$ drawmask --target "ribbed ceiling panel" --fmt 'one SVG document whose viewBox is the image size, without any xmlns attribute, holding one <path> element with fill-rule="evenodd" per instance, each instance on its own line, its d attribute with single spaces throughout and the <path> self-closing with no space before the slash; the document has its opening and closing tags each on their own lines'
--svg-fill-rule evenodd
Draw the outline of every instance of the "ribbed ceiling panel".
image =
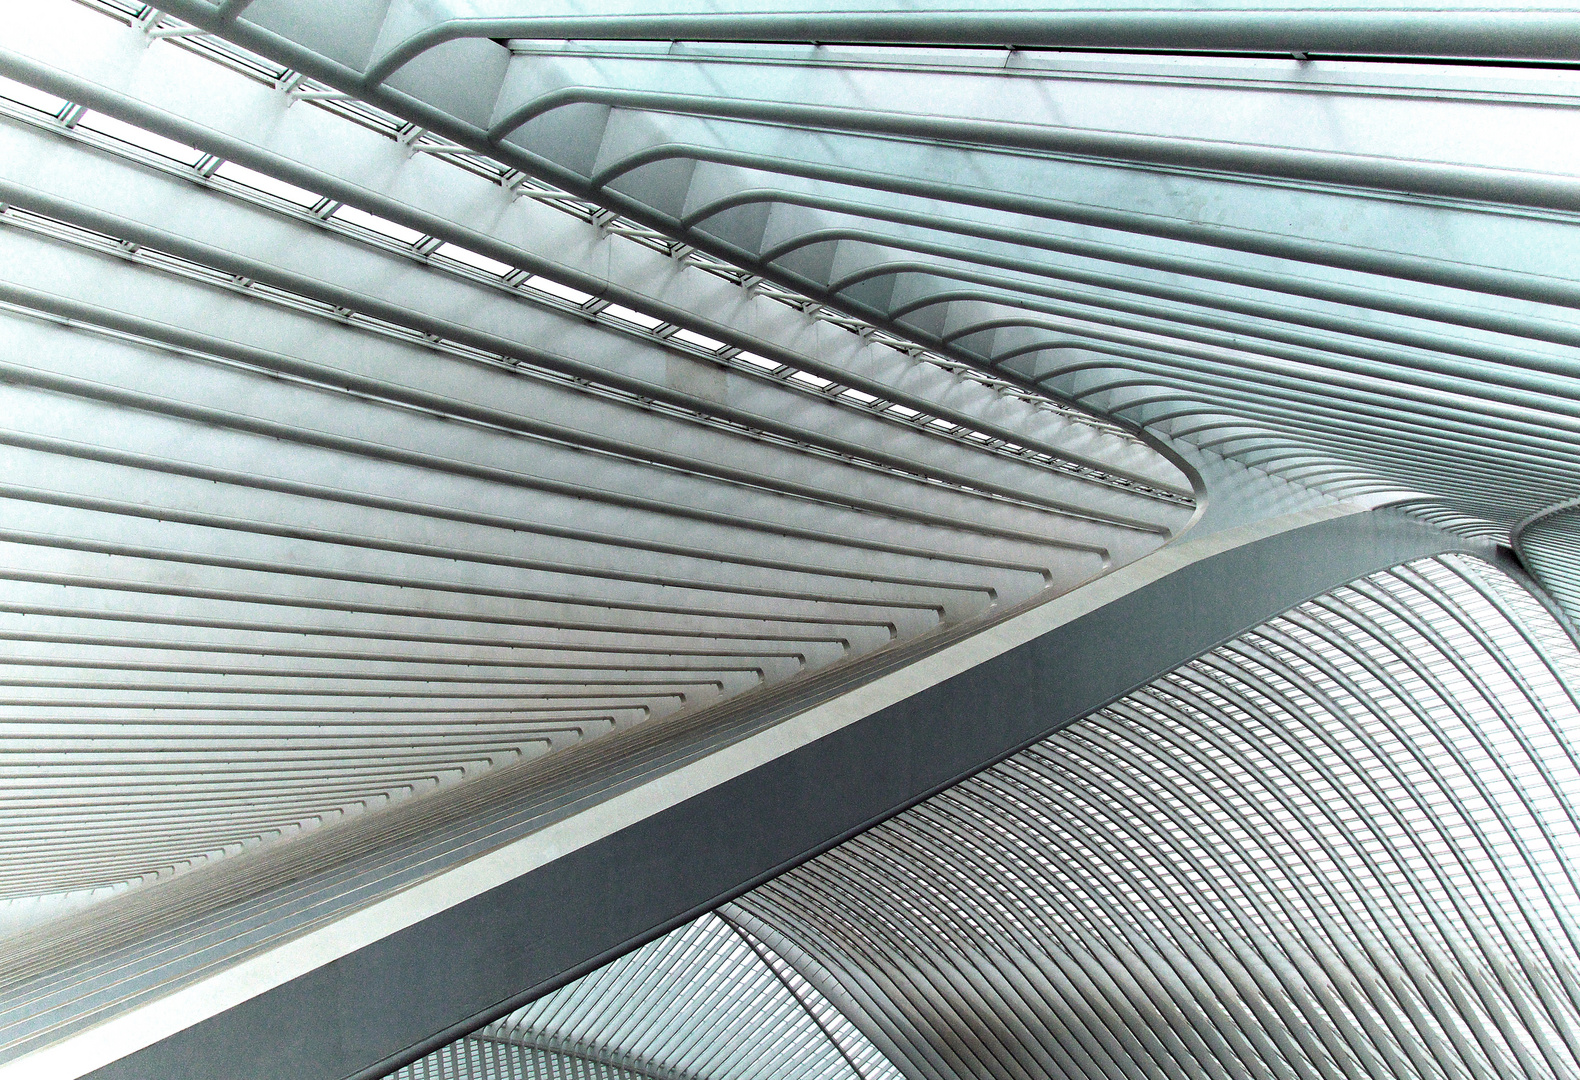
<svg viewBox="0 0 1580 1080">
<path fill-rule="evenodd" d="M 1561 606 L 1568 616 L 1572 626 L 1580 625 L 1580 506 L 1564 505 L 1538 516 L 1522 527 L 1514 536 L 1515 548 L 1525 565 Z"/>
<path fill-rule="evenodd" d="M 768 1077 L 804 1080 L 896 1080 L 901 1075 L 867 1039 L 791 965 L 748 932 L 716 915 L 707 915 L 485 1028 L 477 1037 L 567 1053 L 629 1069 L 658 1080 L 707 1077 L 722 1080 Z M 400 1080 L 421 1080 L 421 1063 L 394 1074 Z"/>
<path fill-rule="evenodd" d="M 583 206 L 520 197 L 520 176 L 430 144 L 388 114 L 278 89 L 266 62 L 80 5 L 60 2 L 17 16 L 0 45 L 0 253 L 0 642 L 0 899 L 120 888 L 653 719 L 705 710 L 744 691 L 829 667 L 1091 578 L 1160 546 L 1193 512 L 1188 480 L 1154 450 L 1107 423 L 966 378 L 764 294 L 646 233 L 610 231 Z"/>
<path fill-rule="evenodd" d="M 1580 268 L 1575 255 L 1580 118 L 1572 69 L 1580 20 L 1574 11 L 1441 4 L 1315 5 L 1296 10 L 1155 2 L 1102 12 L 1080 5 L 876 5 L 860 12 L 750 4 L 725 16 L 709 4 L 625 5 L 616 13 L 570 4 L 376 4 L 327 22 L 308 4 L 171 0 L 169 11 L 431 131 L 909 339 L 1148 430 L 1338 494 L 1424 494 L 1503 528 L 1576 492 Z"/>
<path fill-rule="evenodd" d="M 744 692 L 842 666 L 1080 584 L 1161 547 L 1185 525 L 1215 455 L 1327 494 L 1401 500 L 1444 528 L 1513 542 L 1558 601 L 1575 611 L 1579 268 L 1575 13 L 1452 8 L 1249 10 L 737 12 L 411 3 L 170 3 L 59 2 L 9 15 L 0 54 L 0 921 L 21 921 L 488 772 L 433 830 L 486 835 L 496 788 L 531 803 L 504 765 L 670 717 L 699 745 L 741 716 Z M 1580 720 L 1575 643 L 1533 598 L 1489 566 L 1448 556 L 1373 575 L 1263 625 L 1032 748 L 407 1070 L 429 1076 L 1166 1078 L 1580 1080 Z M 157 990 L 161 962 L 189 977 L 196 952 L 122 928 L 97 968 L 65 969 L 37 939 L 20 953 L 40 982 L 5 1020 L 23 1029 L 75 994 L 98 1010 Z M 428 858 L 409 803 L 311 886 L 343 898 L 389 867 L 414 879 Z M 260 858 L 228 898 L 188 891 L 216 950 L 256 948 L 278 931 Z M 123 986 L 116 964 L 135 954 L 150 965 Z"/>
<path fill-rule="evenodd" d="M 902 1075 L 854 1025 L 790 964 L 749 932 L 722 917 L 708 914 L 465 1038 L 390 1074 L 390 1080 L 582 1080 L 745 1080 L 899 1080 Z"/>
<path fill-rule="evenodd" d="M 1379 574 L 1299 607 L 996 767 L 752 893 L 740 905 L 818 959 L 920 1076 L 1565 1077 L 1575 1075 L 1580 1039 L 1576 859 L 1580 854 L 1580 729 L 1574 648 L 1541 607 L 1488 565 L 1449 556 Z"/>
<path fill-rule="evenodd" d="M 1576 876 L 1580 845 L 1580 652 L 1542 606 L 1510 578 L 1480 560 L 1448 555 L 1382 572 L 1299 606 L 1030 748 L 724 906 L 719 915 L 792 967 L 909 1078 L 1010 1077 L 1494 1080 L 1575 1076 L 1580 1058 L 1580 883 Z M 694 1060 L 706 1060 L 718 1038 L 675 1017 L 733 1015 L 745 993 L 720 1006 L 687 957 L 663 963 L 652 945 L 515 1015 L 513 1032 L 532 1043 L 564 1015 L 646 1017 L 645 1037 L 689 1043 Z M 615 1023 L 578 1028 L 581 1050 L 624 1045 Z M 658 1002 L 620 973 L 634 966 L 671 987 Z M 780 1044 L 767 1029 L 753 1048 L 773 1062 Z"/>
</svg>

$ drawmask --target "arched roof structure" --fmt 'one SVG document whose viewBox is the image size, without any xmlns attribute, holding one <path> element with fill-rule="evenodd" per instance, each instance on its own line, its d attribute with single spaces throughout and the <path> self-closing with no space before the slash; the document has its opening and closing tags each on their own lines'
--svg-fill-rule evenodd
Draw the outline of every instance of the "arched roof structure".
<svg viewBox="0 0 1580 1080">
<path fill-rule="evenodd" d="M 476 150 L 905 337 L 1194 446 L 1206 446 L 1334 492 L 1423 491 L 1506 526 L 1569 493 L 1568 409 L 1574 273 L 1568 218 L 1580 205 L 1571 163 L 1573 14 L 1432 4 L 1286 15 L 1234 5 L 1203 12 L 1163 5 L 1107 15 L 1061 5 L 1039 11 L 911 5 L 860 14 L 747 5 L 725 11 L 585 10 L 577 5 L 375 3 L 356 18 L 320 20 L 296 5 L 181 3 L 171 13 L 210 25 L 337 91 L 381 106 L 460 147 Z"/>
<path fill-rule="evenodd" d="M 1413 2 L 1383 8 L 880 4 L 861 9 L 464 0 L 39 1 L 0 28 L 0 725 L 0 1076 L 309 1076 L 993 1076 L 1570 1077 L 1580 1070 L 1569 922 L 1577 539 L 1579 13 Z"/>
<path fill-rule="evenodd" d="M 1576 792 L 1580 792 L 1580 652 L 1553 617 L 1506 575 L 1481 560 L 1448 555 L 1392 567 L 1316 598 L 1230 641 L 987 770 L 755 889 L 737 901 L 468 1038 L 535 1044 L 571 1028 L 579 1041 L 623 1053 L 655 1047 L 741 1066 L 730 1023 L 761 991 L 745 974 L 761 962 L 779 962 L 885 1055 L 858 1076 L 955 1077 L 1567 1077 L 1580 1062 Z M 797 1044 L 764 1026 L 749 1067 L 755 1076 L 800 1076 Z M 733 981 L 711 974 L 721 960 L 687 953 L 724 923 L 760 952 L 735 948 Z M 425 1078 L 435 1056 L 396 1075 Z"/>
</svg>

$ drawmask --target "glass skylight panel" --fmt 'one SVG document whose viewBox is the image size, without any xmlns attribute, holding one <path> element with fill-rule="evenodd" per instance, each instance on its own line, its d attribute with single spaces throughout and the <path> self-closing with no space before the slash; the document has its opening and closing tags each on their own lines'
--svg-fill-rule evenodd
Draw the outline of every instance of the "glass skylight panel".
<svg viewBox="0 0 1580 1080">
<path fill-rule="evenodd" d="M 54 96 L 29 85 L 0 76 L 0 96 L 13 103 L 22 105 L 47 115 L 58 116 L 68 103 L 65 99 Z"/>
<path fill-rule="evenodd" d="M 214 175 L 299 207 L 313 207 L 323 200 L 318 194 L 230 161 L 225 161 L 216 170 Z"/>
<path fill-rule="evenodd" d="M 790 376 L 792 380 L 820 389 L 824 389 L 835 384 L 832 381 L 805 371 L 793 371 Z"/>
<path fill-rule="evenodd" d="M 419 231 L 365 212 L 353 207 L 342 205 L 333 214 L 333 220 L 342 221 L 405 245 L 414 245 L 425 235 Z"/>
<path fill-rule="evenodd" d="M 681 341 L 692 346 L 712 352 L 717 352 L 725 347 L 725 343 L 699 333 L 681 327 L 670 335 L 671 339 Z"/>
<path fill-rule="evenodd" d="M 734 358 L 766 371 L 776 371 L 785 365 L 761 356 L 752 352 L 742 350 Z"/>
<path fill-rule="evenodd" d="M 525 282 L 527 287 L 579 306 L 593 299 L 592 295 L 545 277 L 534 275 Z"/>
<path fill-rule="evenodd" d="M 446 243 L 439 246 L 434 253 L 462 264 L 491 276 L 502 278 L 513 272 L 515 268 L 508 264 L 451 243 Z"/>
<path fill-rule="evenodd" d="M 621 305 L 615 304 L 610 304 L 602 310 L 604 314 L 638 326 L 646 330 L 652 331 L 663 325 L 665 320 L 655 318 Z"/>
<path fill-rule="evenodd" d="M 190 166 L 196 165 L 206 155 L 194 148 L 121 121 L 102 113 L 90 111 L 83 114 L 76 126 L 82 129 L 103 135 L 162 157 Z"/>
</svg>

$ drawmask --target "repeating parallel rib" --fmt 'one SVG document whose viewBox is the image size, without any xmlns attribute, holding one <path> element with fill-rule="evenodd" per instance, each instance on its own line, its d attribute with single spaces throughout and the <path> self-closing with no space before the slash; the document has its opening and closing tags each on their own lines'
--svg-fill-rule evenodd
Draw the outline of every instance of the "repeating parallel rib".
<svg viewBox="0 0 1580 1080">
<path fill-rule="evenodd" d="M 683 4 L 590 15 L 574 5 L 384 6 L 330 25 L 299 4 L 220 9 L 208 0 L 171 0 L 169 13 L 301 73 L 323 91 L 400 117 L 457 154 L 480 155 L 955 359 L 1107 414 L 1186 449 L 1216 453 L 1338 495 L 1429 497 L 1452 508 L 1468 531 L 1501 530 L 1576 492 L 1580 280 L 1574 241 L 1580 186 L 1571 147 L 1580 135 L 1574 85 L 1549 46 L 1519 30 L 1533 12 L 1408 4 L 1365 12 L 1325 3 L 1297 12 L 1193 9 L 1163 2 L 1119 11 L 914 8 L 856 13 L 753 7 L 732 20 Z M 1470 45 L 1465 20 L 1505 26 L 1511 36 Z M 1489 61 L 1513 50 L 1532 62 L 1519 68 Z M 1573 30 L 1573 13 L 1543 12 L 1546 18 Z M 1373 29 L 1363 45 L 1351 36 L 1360 20 Z"/>
<path fill-rule="evenodd" d="M 493 1043 L 512 1048 L 520 1061 L 532 1054 L 559 1054 L 655 1080 L 691 1080 L 766 1077 L 802 1080 L 884 1080 L 901 1076 L 891 1063 L 790 964 L 745 930 L 716 915 L 707 915 L 488 1026 L 482 1031 L 391 1074 L 397 1080 L 423 1080 L 459 1046 L 476 1056 L 480 1044 Z M 474 1074 L 480 1078 L 506 1076 L 490 1062 Z M 523 1072 L 532 1079 L 551 1073 Z"/>
<path fill-rule="evenodd" d="M 549 1050 L 485 1036 L 474 1036 L 456 1043 L 394 1074 L 402 1080 L 579 1080 L 669 1080 L 663 1073 L 641 1072 L 595 1058 Z"/>
<path fill-rule="evenodd" d="M 1580 854 L 1580 727 L 1574 646 L 1537 602 L 1487 564 L 1448 555 L 1383 572 L 1310 602 L 1183 667 L 1057 735 L 753 892 L 739 903 L 765 935 L 794 943 L 849 994 L 853 1020 L 898 1047 L 912 1076 L 1503 1078 L 1576 1076 L 1580 1039 L 1576 856 Z"/>
<path fill-rule="evenodd" d="M 414 149 L 415 135 L 279 92 L 256 62 L 160 36 L 154 15 L 131 24 L 64 2 L 19 16 L 0 46 L 0 610 L 0 926 L 53 911 L 657 718 L 700 715 L 745 691 L 838 665 L 1081 582 L 1157 548 L 1192 515 L 1188 479 L 1147 444 L 1069 408 L 1045 409 L 749 291 L 678 253 L 517 195 L 503 174 Z"/>
<path fill-rule="evenodd" d="M 735 903 L 538 1001 L 486 1032 L 624 1063 L 661 1044 L 665 1062 L 710 1060 L 720 1024 L 752 1007 L 749 987 L 702 976 L 725 924 L 791 970 L 904 1077 L 1048 1077 L 1480 1080 L 1575 1076 L 1580 1059 L 1580 815 L 1580 651 L 1534 596 L 1489 564 L 1459 555 L 1400 565 L 1317 598 L 1235 639 L 1021 753 L 758 888 Z M 767 1025 L 752 1044 L 766 1075 L 786 1075 L 793 1043 Z M 736 1075 L 731 1064 L 687 1076 Z"/>
</svg>

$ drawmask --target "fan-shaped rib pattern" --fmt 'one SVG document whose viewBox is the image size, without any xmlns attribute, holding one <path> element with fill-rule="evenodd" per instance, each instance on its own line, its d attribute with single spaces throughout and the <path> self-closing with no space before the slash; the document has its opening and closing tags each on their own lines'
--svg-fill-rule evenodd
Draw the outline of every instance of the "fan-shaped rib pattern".
<svg viewBox="0 0 1580 1080">
<path fill-rule="evenodd" d="M 841 1047 L 860 1076 L 879 1060 L 909 1077 L 1333 1080 L 1510 1080 L 1580 1075 L 1580 968 L 1577 964 L 1580 765 L 1580 652 L 1544 607 L 1509 576 L 1476 559 L 1443 555 L 1376 574 L 1298 606 L 1041 742 L 488 1029 L 484 1035 L 666 1076 L 843 1075 L 827 1048 Z M 752 953 L 805 1002 L 830 1041 L 795 1033 L 789 997 L 760 1004 L 771 985 Z M 797 1072 L 806 1045 L 820 1045 L 833 1071 Z"/>
<path fill-rule="evenodd" d="M 481 1080 L 485 1078 L 624 1080 L 643 1077 L 652 1080 L 897 1080 L 900 1075 L 875 1046 L 799 972 L 755 935 L 716 915 L 706 915 L 468 1037 L 398 1071 L 391 1080 Z"/>
<path fill-rule="evenodd" d="M 809 953 L 836 978 L 913 1075 L 1020 1077 L 1498 1078 L 1575 1076 L 1580 1037 L 1575 928 L 1579 710 L 1564 673 L 1574 649 L 1535 602 L 1513 607 L 1514 584 L 1487 565 L 1446 556 L 1393 569 L 1316 599 L 1184 666 L 1070 728 L 748 895 L 743 908 Z"/>
</svg>

